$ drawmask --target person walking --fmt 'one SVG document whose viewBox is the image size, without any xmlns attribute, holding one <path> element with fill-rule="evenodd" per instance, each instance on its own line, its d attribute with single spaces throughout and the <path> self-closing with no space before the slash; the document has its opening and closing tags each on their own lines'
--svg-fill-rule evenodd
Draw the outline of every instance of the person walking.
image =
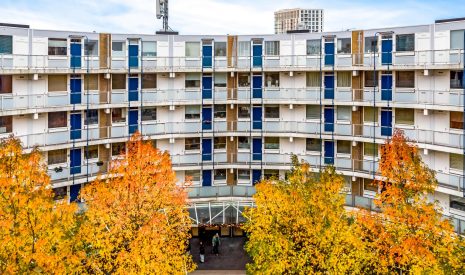
<svg viewBox="0 0 465 275">
<path fill-rule="evenodd" d="M 200 259 L 200 263 L 204 263 L 205 259 L 205 247 L 202 241 L 201 240 L 199 245 Z"/>
<path fill-rule="evenodd" d="M 219 253 L 219 249 L 220 241 L 219 235 L 220 234 L 216 233 L 213 238 L 212 241 L 213 248 L 213 252 L 217 257 Z"/>
</svg>

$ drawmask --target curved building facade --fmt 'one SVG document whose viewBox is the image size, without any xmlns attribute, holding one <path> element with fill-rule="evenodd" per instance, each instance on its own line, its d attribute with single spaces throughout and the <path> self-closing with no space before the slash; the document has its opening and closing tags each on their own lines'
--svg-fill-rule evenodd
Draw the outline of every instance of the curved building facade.
<svg viewBox="0 0 465 275">
<path fill-rule="evenodd" d="M 69 196 L 72 201 L 76 200 L 80 188 L 99 174 L 105 174 L 111 160 L 120 156 L 130 135 L 138 130 L 157 147 L 170 152 L 176 174 L 181 183 L 187 176 L 193 179 L 189 194 L 191 201 L 190 213 L 194 225 L 213 224 L 237 224 L 243 222 L 241 211 L 252 204 L 253 185 L 258 180 L 272 176 L 282 177 L 289 168 L 291 153 L 309 162 L 315 171 L 326 165 L 334 165 L 346 178 L 347 205 L 370 207 L 377 190 L 369 184 L 377 172 L 380 146 L 398 127 L 417 144 L 424 160 L 437 174 L 439 185 L 432 199 L 438 200 L 443 207 L 446 215 L 453 217 L 457 231 L 465 231 L 464 166 L 464 40 L 465 20 L 418 26 L 338 32 L 267 35 L 150 35 L 94 33 L 42 30 L 0 25 L 0 135 L 4 137 L 13 134 L 21 139 L 26 151 L 37 145 L 43 151 L 57 197 Z"/>
</svg>

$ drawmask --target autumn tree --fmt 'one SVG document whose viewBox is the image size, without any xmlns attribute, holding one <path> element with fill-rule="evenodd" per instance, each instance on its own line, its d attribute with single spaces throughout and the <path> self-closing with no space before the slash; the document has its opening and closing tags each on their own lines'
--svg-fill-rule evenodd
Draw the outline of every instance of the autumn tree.
<svg viewBox="0 0 465 275">
<path fill-rule="evenodd" d="M 154 148 L 150 143 L 143 141 L 141 135 L 136 133 L 127 144 L 127 152 L 123 158 L 112 162 L 107 177 L 98 179 L 94 182 L 83 188 L 80 196 L 86 203 L 85 221 L 79 233 L 80 242 L 87 254 L 87 259 L 85 265 L 85 272 L 111 274 L 183 274 L 194 269 L 194 264 L 191 258 L 186 252 L 186 242 L 189 237 L 190 221 L 186 208 L 186 193 L 176 185 L 175 175 L 171 168 L 171 162 L 169 154 Z"/>
<path fill-rule="evenodd" d="M 73 249 L 72 241 L 77 228 L 75 216 L 76 206 L 54 201 L 54 197 L 46 167 L 41 160 L 41 153 L 36 149 L 27 154 L 23 153 L 23 149 L 19 140 L 12 137 L 1 141 L 0 146 L 0 273 L 5 274 L 28 273 L 71 273 L 80 263 L 81 259 L 84 255 Z"/>
<path fill-rule="evenodd" d="M 339 274 L 357 274 L 366 273 L 364 266 L 372 260 L 370 254 L 365 254 L 364 243 L 351 231 L 351 219 L 344 208 L 344 196 L 341 192 L 344 184 L 343 176 L 336 174 L 334 167 L 328 167 L 318 174 L 312 173 L 308 163 L 299 163 L 294 155 L 293 160 L 294 166 L 287 176 L 287 180 L 269 180 L 261 182 L 256 186 L 255 203 L 256 207 L 247 209 L 245 216 L 249 219 L 245 226 L 245 230 L 248 234 L 249 240 L 246 245 L 246 249 L 252 259 L 252 263 L 247 265 L 248 272 L 255 274 L 312 274 L 316 273 Z"/>
<path fill-rule="evenodd" d="M 401 131 L 397 130 L 392 137 L 382 146 L 379 167 L 380 179 L 375 181 L 380 191 L 374 203 L 379 207 L 380 213 L 369 213 L 365 211 L 361 211 L 357 218 L 358 232 L 365 240 L 370 250 L 378 260 L 373 269 L 376 273 L 425 273 L 448 274 L 463 271 L 463 248 L 459 237 L 453 231 L 450 221 L 444 218 L 439 205 L 435 202 L 431 202 L 428 198 L 435 190 L 437 183 L 434 172 L 423 162 L 416 146 L 410 144 Z"/>
</svg>

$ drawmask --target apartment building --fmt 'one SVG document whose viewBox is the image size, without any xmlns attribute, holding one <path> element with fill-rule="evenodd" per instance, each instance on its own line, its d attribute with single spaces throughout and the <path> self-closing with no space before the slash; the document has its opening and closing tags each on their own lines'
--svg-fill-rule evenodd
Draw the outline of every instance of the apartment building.
<svg viewBox="0 0 465 275">
<path fill-rule="evenodd" d="M 323 32 L 323 9 L 303 9 L 297 8 L 295 9 L 285 9 L 274 12 L 275 22 L 275 34 L 284 34 L 288 31 L 299 30 L 309 30 L 309 32 Z"/>
<path fill-rule="evenodd" d="M 308 33 L 269 35 L 215 36 L 114 34 L 39 30 L 22 27 L 0 26 L 0 138 L 13 134 L 21 139 L 26 151 L 37 145 L 42 150 L 57 198 L 67 196 L 76 202 L 80 188 L 100 174 L 105 176 L 110 160 L 120 157 L 131 134 L 138 130 L 157 147 L 170 152 L 177 177 L 181 184 L 187 176 L 193 179 L 189 188 L 190 212 L 194 227 L 206 224 L 240 224 L 245 220 L 240 214 L 245 207 L 253 205 L 254 182 L 273 176 L 283 177 L 290 166 L 290 155 L 294 154 L 310 163 L 315 172 L 326 165 L 333 165 L 346 179 L 347 205 L 369 207 L 378 189 L 369 184 L 376 175 L 380 147 L 398 127 L 417 144 L 424 160 L 436 173 L 439 185 L 432 199 L 438 200 L 447 215 L 453 218 L 457 231 L 465 231 L 464 166 L 464 40 L 465 20 L 418 26 L 325 33 Z"/>
</svg>

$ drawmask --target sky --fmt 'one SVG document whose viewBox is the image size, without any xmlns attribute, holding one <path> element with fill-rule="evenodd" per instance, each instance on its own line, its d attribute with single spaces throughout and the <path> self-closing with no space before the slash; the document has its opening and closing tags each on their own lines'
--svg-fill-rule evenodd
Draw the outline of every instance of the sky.
<svg viewBox="0 0 465 275">
<path fill-rule="evenodd" d="M 285 8 L 315 8 L 324 9 L 324 31 L 337 31 L 351 29 L 364 29 L 425 24 L 432 24 L 434 20 L 448 18 L 465 17 L 465 4 L 464 0 L 358 0 L 284 0 L 279 1 L 269 0 L 169 0 L 169 24 L 172 29 L 178 31 L 182 34 L 268 34 L 274 32 L 274 11 Z M 128 33 L 150 34 L 160 29 L 162 25 L 161 20 L 157 20 L 155 16 L 155 0 L 0 0 L 0 22 L 30 25 L 33 29 L 42 29 Z"/>
</svg>

